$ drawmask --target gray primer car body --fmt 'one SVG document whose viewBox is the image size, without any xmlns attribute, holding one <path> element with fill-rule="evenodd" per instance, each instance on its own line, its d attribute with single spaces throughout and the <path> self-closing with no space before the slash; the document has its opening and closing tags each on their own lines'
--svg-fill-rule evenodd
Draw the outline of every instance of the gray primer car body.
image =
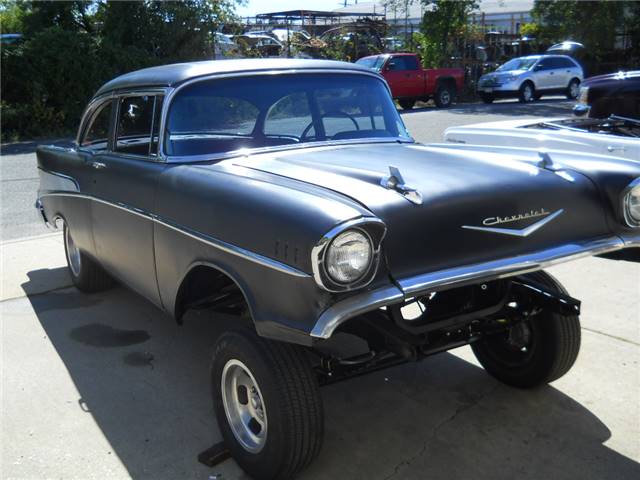
<svg viewBox="0 0 640 480">
<path fill-rule="evenodd" d="M 581 164 L 579 156 L 565 155 L 561 162 L 522 161 L 511 156 L 475 149 L 423 146 L 408 140 L 383 138 L 329 141 L 191 157 L 165 156 L 162 146 L 156 157 L 143 157 L 107 151 L 97 153 L 81 148 L 42 147 L 37 151 L 41 180 L 38 204 L 48 224 L 62 218 L 69 227 L 79 248 L 115 277 L 178 319 L 187 307 L 183 301 L 185 279 L 199 266 L 208 265 L 232 279 L 243 292 L 259 335 L 305 345 L 330 336 L 339 325 L 353 317 L 423 293 L 517 275 L 581 256 L 599 254 L 640 245 L 640 233 L 621 220 L 620 197 L 625 187 L 640 176 L 638 164 L 607 163 Z M 97 104 L 131 94 L 164 94 L 159 134 L 162 140 L 173 95 L 185 84 L 218 78 L 337 74 L 365 76 L 379 83 L 384 81 L 370 70 L 341 62 L 289 60 L 230 60 L 155 67 L 119 77 L 103 86 L 89 106 L 79 132 L 79 142 Z M 317 281 L 314 253 L 337 232 L 355 225 L 369 233 L 379 251 L 379 263 L 366 284 L 333 292 Z M 508 226 L 521 232 L 535 224 L 536 234 L 503 235 L 481 230 L 487 219 L 513 216 Z M 399 169 L 405 183 L 422 196 L 422 202 L 411 202 L 399 188 L 384 188 L 391 165 Z M 112 121 L 109 143 L 114 142 Z M 539 217 L 550 219 L 543 227 Z"/>
</svg>

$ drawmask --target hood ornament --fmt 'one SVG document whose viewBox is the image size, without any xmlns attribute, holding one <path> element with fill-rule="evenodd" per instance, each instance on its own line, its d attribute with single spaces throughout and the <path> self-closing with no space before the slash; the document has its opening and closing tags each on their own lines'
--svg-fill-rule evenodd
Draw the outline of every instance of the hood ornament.
<svg viewBox="0 0 640 480">
<path fill-rule="evenodd" d="M 390 174 L 387 176 L 382 178 L 380 185 L 385 188 L 390 190 L 394 190 L 399 193 L 412 203 L 418 205 L 422 205 L 422 195 L 414 188 L 407 186 L 402 175 L 397 167 L 389 166 L 389 170 Z"/>
<path fill-rule="evenodd" d="M 488 232 L 521 237 L 526 237 L 533 233 L 562 214 L 565 210 L 561 209 L 553 213 L 548 212 L 544 209 L 540 209 L 507 217 L 491 217 L 485 218 L 482 223 L 486 226 L 472 226 L 464 225 L 460 228 Z M 517 229 L 501 228 L 493 226 L 538 217 L 545 217 L 523 229 Z"/>
</svg>

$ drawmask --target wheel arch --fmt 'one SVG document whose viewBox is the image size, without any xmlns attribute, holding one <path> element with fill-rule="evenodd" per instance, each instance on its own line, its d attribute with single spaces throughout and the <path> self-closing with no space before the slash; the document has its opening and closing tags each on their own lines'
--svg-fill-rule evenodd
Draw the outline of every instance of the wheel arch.
<svg viewBox="0 0 640 480">
<path fill-rule="evenodd" d="M 255 302 L 252 296 L 248 294 L 249 290 L 248 286 L 237 273 L 231 271 L 214 262 L 202 260 L 192 262 L 180 280 L 173 308 L 173 315 L 178 323 L 182 323 L 182 319 L 185 313 L 199 302 L 203 302 L 202 307 L 207 307 L 206 298 L 219 293 L 228 293 L 232 295 L 239 295 L 251 319 L 251 324 L 255 326 L 254 319 Z M 233 309 L 237 307 L 236 305 L 226 305 L 226 307 Z"/>
<path fill-rule="evenodd" d="M 529 77 L 524 79 L 518 88 L 518 90 L 521 90 L 526 83 L 530 83 L 532 86 L 534 90 L 534 92 L 538 90 L 538 88 L 533 78 Z"/>
<path fill-rule="evenodd" d="M 441 86 L 443 85 L 451 87 L 454 95 L 458 94 L 457 93 L 457 86 L 455 78 L 451 76 L 442 76 L 437 78 L 436 83 L 436 90 Z"/>
</svg>

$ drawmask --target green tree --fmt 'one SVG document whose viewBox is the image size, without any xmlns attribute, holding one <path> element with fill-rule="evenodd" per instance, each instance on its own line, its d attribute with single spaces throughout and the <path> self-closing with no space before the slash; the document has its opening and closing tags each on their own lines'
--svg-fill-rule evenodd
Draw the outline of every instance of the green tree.
<svg viewBox="0 0 640 480">
<path fill-rule="evenodd" d="M 602 52 L 613 49 L 617 35 L 626 23 L 625 10 L 628 5 L 636 2 L 600 1 L 587 1 L 565 0 L 560 1 L 536 0 L 532 12 L 532 16 L 538 25 L 540 40 L 547 43 L 552 43 L 565 40 L 572 40 L 584 43 L 588 43 L 589 49 L 595 52 Z M 637 17 L 635 21 L 640 21 Z"/>
<path fill-rule="evenodd" d="M 188 0 L 180 2 L 142 1 L 119 2 L 102 0 L 58 2 L 54 1 L 22 2 L 1 0 L 0 9 L 0 20 L 3 32 L 10 30 L 25 34 L 24 42 L 3 46 L 1 50 L 2 132 L 3 138 L 19 135 L 28 136 L 58 134 L 75 130 L 80 115 L 90 97 L 101 84 L 119 74 L 153 65 L 212 58 L 214 32 L 235 19 L 234 8 L 241 0 Z"/>
<path fill-rule="evenodd" d="M 23 33 L 24 29 L 23 16 L 24 18 L 24 10 L 20 4 L 16 1 L 5 1 L 0 4 L 0 32 L 5 33 Z"/>
<path fill-rule="evenodd" d="M 424 8 L 424 12 L 419 34 L 413 38 L 418 51 L 421 55 L 424 66 L 432 67 L 441 65 L 454 45 L 456 37 L 463 36 L 469 26 L 469 16 L 478 6 L 478 0 L 419 0 Z M 390 0 L 388 8 L 396 8 L 401 11 L 414 3 L 414 0 Z"/>
</svg>

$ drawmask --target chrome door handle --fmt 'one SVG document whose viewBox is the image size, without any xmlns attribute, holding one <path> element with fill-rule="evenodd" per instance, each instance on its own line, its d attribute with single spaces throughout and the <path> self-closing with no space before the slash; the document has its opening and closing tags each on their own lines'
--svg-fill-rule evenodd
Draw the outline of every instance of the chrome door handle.
<svg viewBox="0 0 640 480">
<path fill-rule="evenodd" d="M 616 146 L 608 145 L 607 148 L 608 152 L 618 151 L 622 151 L 622 152 L 626 151 L 626 147 L 622 146 Z"/>
<path fill-rule="evenodd" d="M 106 164 L 102 162 L 93 161 L 95 162 L 91 162 L 91 166 L 96 169 L 102 169 L 106 168 Z"/>
</svg>

